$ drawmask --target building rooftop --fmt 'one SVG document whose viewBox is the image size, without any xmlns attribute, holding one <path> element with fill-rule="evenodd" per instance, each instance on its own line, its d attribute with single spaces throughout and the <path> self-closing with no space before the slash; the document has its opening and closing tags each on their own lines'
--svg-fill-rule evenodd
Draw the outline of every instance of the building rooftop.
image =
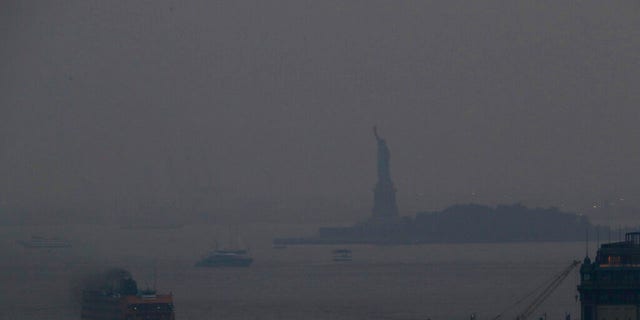
<svg viewBox="0 0 640 320">
<path fill-rule="evenodd" d="M 600 267 L 640 267 L 640 232 L 634 232 L 625 234 L 625 239 L 624 241 L 602 244 L 597 254 L 595 261 L 596 265 Z"/>
</svg>

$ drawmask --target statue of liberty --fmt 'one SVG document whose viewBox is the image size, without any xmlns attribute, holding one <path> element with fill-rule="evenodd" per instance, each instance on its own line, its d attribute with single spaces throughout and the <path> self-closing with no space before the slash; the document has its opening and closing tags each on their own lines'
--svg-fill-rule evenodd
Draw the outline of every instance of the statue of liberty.
<svg viewBox="0 0 640 320">
<path fill-rule="evenodd" d="M 376 139 L 377 143 L 377 166 L 378 180 L 391 180 L 390 173 L 390 153 L 387 145 L 385 140 L 380 137 L 377 132 L 377 129 L 374 125 L 373 129 L 374 135 Z"/>
<path fill-rule="evenodd" d="M 377 129 L 374 125 L 373 132 L 377 142 L 377 171 L 378 179 L 374 191 L 374 206 L 372 212 L 372 218 L 377 219 L 383 218 L 381 219 L 396 217 L 398 212 L 395 194 L 396 190 L 391 179 L 390 170 L 390 152 L 385 140 L 378 135 Z"/>
</svg>

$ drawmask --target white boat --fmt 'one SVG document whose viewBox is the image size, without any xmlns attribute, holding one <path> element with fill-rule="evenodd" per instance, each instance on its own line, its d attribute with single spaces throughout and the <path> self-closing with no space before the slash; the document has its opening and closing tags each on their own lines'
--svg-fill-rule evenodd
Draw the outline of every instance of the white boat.
<svg viewBox="0 0 640 320">
<path fill-rule="evenodd" d="M 28 240 L 19 240 L 18 243 L 27 248 L 68 248 L 72 246 L 70 242 L 66 240 L 58 238 L 48 238 L 37 236 L 33 236 Z"/>
<path fill-rule="evenodd" d="M 229 246 L 222 249 L 218 249 L 217 240 L 215 245 L 215 249 L 211 251 L 205 256 L 197 262 L 195 264 L 196 267 L 248 267 L 252 264 L 253 260 L 247 247 L 242 245 L 242 242 L 238 234 L 237 229 L 234 229 L 230 234 Z"/>
<path fill-rule="evenodd" d="M 208 255 L 204 257 L 194 265 L 197 267 L 248 267 L 252 264 L 253 260 L 250 256 L 247 250 L 241 250 L 214 250 Z"/>
<path fill-rule="evenodd" d="M 333 261 L 340 262 L 352 261 L 352 254 L 351 250 L 347 249 L 335 249 L 337 250 L 333 250 Z"/>
</svg>

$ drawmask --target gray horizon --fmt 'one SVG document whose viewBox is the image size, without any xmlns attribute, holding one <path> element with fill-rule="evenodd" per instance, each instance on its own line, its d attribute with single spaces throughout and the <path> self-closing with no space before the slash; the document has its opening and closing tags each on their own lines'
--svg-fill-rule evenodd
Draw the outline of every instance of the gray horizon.
<svg viewBox="0 0 640 320">
<path fill-rule="evenodd" d="M 640 72 L 640 3 L 631 1 L 600 2 L 416 1 L 296 1 L 180 2 L 164 0 L 149 2 L 112 1 L 6 2 L 0 16 L 0 212 L 24 215 L 37 220 L 94 218 L 101 221 L 158 214 L 246 221 L 286 221 L 311 218 L 323 222 L 358 220 L 370 214 L 376 174 L 375 141 L 370 129 L 375 124 L 391 149 L 391 173 L 396 186 L 400 215 L 413 215 L 416 211 L 435 210 L 457 203 L 499 204 L 521 202 L 529 206 L 554 207 L 587 214 L 601 206 L 640 207 L 640 153 L 636 145 L 640 137 L 640 92 L 637 88 Z"/>
</svg>

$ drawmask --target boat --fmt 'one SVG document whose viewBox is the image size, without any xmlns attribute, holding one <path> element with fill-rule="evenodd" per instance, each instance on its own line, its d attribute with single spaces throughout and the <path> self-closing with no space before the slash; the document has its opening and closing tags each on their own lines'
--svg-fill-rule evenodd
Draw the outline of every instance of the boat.
<svg viewBox="0 0 640 320">
<path fill-rule="evenodd" d="M 248 250 L 243 249 L 237 250 L 219 250 L 217 249 L 212 251 L 207 255 L 200 260 L 194 265 L 197 267 L 248 267 L 252 264 L 253 260 L 250 256 Z"/>
<path fill-rule="evenodd" d="M 105 278 L 106 280 L 99 285 L 88 288 L 82 292 L 81 320 L 116 319 L 175 320 L 173 297 L 172 293 L 166 294 L 157 294 L 154 289 L 138 290 L 136 282 L 126 270 L 117 269 L 109 272 Z"/>
<path fill-rule="evenodd" d="M 228 243 L 221 249 L 218 248 L 218 242 L 215 240 L 215 249 L 211 251 L 197 262 L 195 264 L 196 267 L 249 267 L 253 262 L 253 258 L 250 257 L 249 250 L 242 244 L 242 240 L 238 233 L 237 226 L 230 231 Z"/>
<path fill-rule="evenodd" d="M 180 229 L 184 227 L 184 224 L 176 223 L 149 223 L 145 224 L 124 224 L 120 225 L 120 229 L 127 230 L 167 230 Z"/>
<path fill-rule="evenodd" d="M 333 255 L 333 259 L 331 260 L 338 262 L 343 262 L 352 261 L 352 251 L 348 249 L 337 249 L 332 251 Z"/>
<path fill-rule="evenodd" d="M 28 240 L 19 240 L 18 243 L 27 248 L 68 248 L 72 246 L 70 242 L 66 240 L 58 238 L 48 238 L 37 236 L 33 236 Z"/>
</svg>

